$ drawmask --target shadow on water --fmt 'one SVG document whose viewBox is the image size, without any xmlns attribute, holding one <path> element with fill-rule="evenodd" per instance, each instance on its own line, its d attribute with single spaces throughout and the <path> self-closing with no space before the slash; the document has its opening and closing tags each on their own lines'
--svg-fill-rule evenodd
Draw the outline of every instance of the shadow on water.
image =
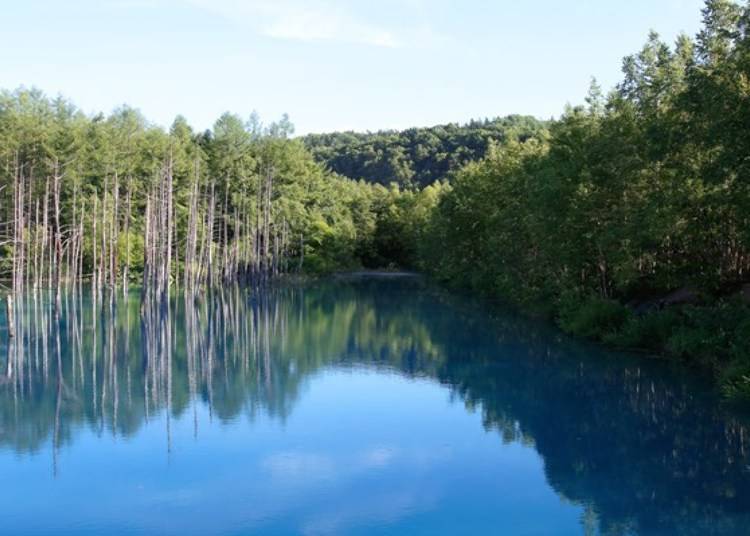
<svg viewBox="0 0 750 536">
<path fill-rule="evenodd" d="M 746 419 L 721 406 L 708 383 L 694 374 L 653 360 L 608 354 L 600 349 L 570 341 L 551 328 L 506 314 L 492 319 L 475 303 L 431 287 L 417 278 L 352 277 L 306 284 L 273 287 L 259 293 L 228 287 L 196 301 L 174 296 L 167 307 L 142 305 L 137 294 L 102 302 L 87 292 L 64 296 L 59 317 L 50 296 L 32 295 L 17 305 L 17 338 L 9 345 L 4 332 L 0 389 L 0 447 L 22 454 L 36 452 L 51 442 L 56 472 L 58 450 L 75 443 L 77 432 L 88 427 L 101 435 L 133 436 L 153 416 L 166 416 L 166 444 L 170 448 L 170 419 L 190 417 L 199 436 L 198 404 L 210 409 L 210 418 L 225 421 L 262 414 L 283 421 L 290 416 L 307 381 L 324 369 L 366 366 L 439 381 L 469 408 L 480 409 L 486 429 L 496 431 L 500 442 L 519 442 L 535 449 L 544 460 L 546 479 L 560 496 L 585 508 L 584 525 L 596 532 L 617 534 L 674 532 L 696 534 L 744 533 L 750 518 L 750 436 Z"/>
</svg>

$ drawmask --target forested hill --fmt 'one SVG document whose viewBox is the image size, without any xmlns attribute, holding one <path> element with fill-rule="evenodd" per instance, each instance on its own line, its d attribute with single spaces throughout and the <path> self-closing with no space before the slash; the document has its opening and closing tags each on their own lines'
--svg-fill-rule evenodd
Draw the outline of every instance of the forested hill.
<svg viewBox="0 0 750 536">
<path fill-rule="evenodd" d="M 412 128 L 401 131 L 388 130 L 373 133 L 341 132 L 308 135 L 302 138 L 317 160 L 337 173 L 353 179 L 363 179 L 369 182 L 384 184 L 395 182 L 404 187 L 424 187 L 446 177 L 451 172 L 458 169 L 468 162 L 484 158 L 491 140 L 498 143 L 517 138 L 522 141 L 538 134 L 545 127 L 545 123 L 531 116 L 511 115 L 506 117 L 476 121 L 463 125 L 454 123 L 422 128 Z"/>
</svg>

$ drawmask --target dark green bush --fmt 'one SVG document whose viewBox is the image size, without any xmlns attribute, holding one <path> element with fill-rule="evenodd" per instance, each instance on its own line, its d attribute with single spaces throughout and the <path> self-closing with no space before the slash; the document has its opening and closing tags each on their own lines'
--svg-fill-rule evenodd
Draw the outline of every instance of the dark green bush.
<svg viewBox="0 0 750 536">
<path fill-rule="evenodd" d="M 674 332 L 681 324 L 682 320 L 680 313 L 672 309 L 667 309 L 640 316 L 630 316 L 618 331 L 605 334 L 602 342 L 620 347 L 641 349 L 659 353 L 663 351 Z"/>
<path fill-rule="evenodd" d="M 592 297 L 577 303 L 572 298 L 566 298 L 562 300 L 559 318 L 559 323 L 563 330 L 571 334 L 592 339 L 602 340 L 606 337 L 619 330 L 628 319 L 631 314 L 627 308 L 615 300 L 609 300 L 596 297 Z"/>
<path fill-rule="evenodd" d="M 720 378 L 723 394 L 731 399 L 744 402 L 750 402 L 750 313 L 748 317 L 741 321 L 737 325 L 732 339 L 730 363 L 723 371 Z"/>
<path fill-rule="evenodd" d="M 594 297 L 584 298 L 571 293 L 562 296 L 559 301 L 558 317 L 561 327 L 569 333 L 597 340 L 618 347 L 640 349 L 681 359 L 705 366 L 718 372 L 722 393 L 733 400 L 750 400 L 750 306 L 738 300 L 721 300 L 710 305 L 673 307 L 651 312 L 642 316 L 636 316 L 618 302 Z"/>
</svg>

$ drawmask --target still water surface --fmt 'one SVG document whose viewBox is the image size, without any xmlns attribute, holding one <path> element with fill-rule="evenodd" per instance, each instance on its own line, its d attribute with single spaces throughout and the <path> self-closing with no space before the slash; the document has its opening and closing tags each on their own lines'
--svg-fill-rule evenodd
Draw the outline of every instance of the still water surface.
<svg viewBox="0 0 750 536">
<path fill-rule="evenodd" d="M 471 301 L 439 291 L 415 278 L 349 278 L 269 289 L 259 294 L 232 288 L 192 304 L 177 295 L 168 308 L 142 309 L 137 295 L 102 304 L 87 293 L 65 298 L 58 318 L 47 299 L 24 303 L 23 334 L 9 348 L 3 331 L 0 366 L 0 532 L 6 534 L 748 534 L 750 526 L 750 438 L 748 420 L 721 405 L 700 376 L 655 361 L 613 354 L 565 339 L 553 330 L 510 315 L 493 318 Z"/>
</svg>

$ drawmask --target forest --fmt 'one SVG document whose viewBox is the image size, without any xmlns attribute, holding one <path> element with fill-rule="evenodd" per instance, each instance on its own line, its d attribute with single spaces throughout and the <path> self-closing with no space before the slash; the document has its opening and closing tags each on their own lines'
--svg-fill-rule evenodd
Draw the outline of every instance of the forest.
<svg viewBox="0 0 750 536">
<path fill-rule="evenodd" d="M 401 225 L 412 233 L 392 232 L 392 236 L 412 237 L 402 250 L 403 260 L 451 285 L 465 287 L 523 310 L 553 318 L 565 331 L 612 345 L 666 355 L 714 372 L 727 397 L 748 397 L 750 387 L 750 4 L 721 0 L 708 0 L 703 10 L 703 27 L 694 39 L 681 34 L 671 46 L 652 32 L 641 50 L 623 59 L 621 83 L 606 95 L 594 81 L 583 106 L 570 106 L 538 136 L 490 144 L 486 156 L 457 170 L 436 196 L 423 190 L 416 198 L 437 198 L 428 211 L 404 209 Z"/>
<path fill-rule="evenodd" d="M 545 123 L 533 117 L 517 116 L 472 121 L 465 125 L 449 124 L 423 128 L 413 128 L 402 131 L 382 131 L 374 133 L 340 132 L 325 134 L 311 134 L 303 137 L 303 141 L 316 159 L 335 172 L 348 177 L 386 185 L 394 182 L 402 188 L 421 188 L 445 179 L 452 173 L 471 161 L 484 158 L 491 143 L 503 143 L 510 139 L 525 140 L 539 135 L 545 129 Z"/>
<path fill-rule="evenodd" d="M 225 283 L 259 283 L 290 273 L 317 274 L 360 267 L 417 269 L 442 282 L 556 321 L 565 331 L 612 345 L 666 355 L 712 370 L 727 397 L 750 397 L 750 5 L 726 0 L 706 0 L 702 29 L 694 38 L 682 35 L 671 45 L 652 32 L 642 49 L 622 61 L 623 80 L 607 94 L 593 81 L 584 105 L 567 107 L 557 120 L 542 121 L 522 116 L 398 132 L 324 134 L 295 138 L 288 118 L 264 126 L 257 118 L 224 114 L 208 132 L 196 132 L 179 116 L 168 131 L 149 123 L 137 110 L 125 106 L 108 115 L 87 116 L 66 100 L 24 88 L 0 93 L 0 271 L 14 293 L 50 287 L 58 292 L 85 282 L 101 293 L 136 286 L 164 295 L 177 287 L 191 293 Z"/>
<path fill-rule="evenodd" d="M 315 273 L 353 264 L 358 236 L 368 233 L 370 205 L 387 192 L 332 174 L 316 163 L 300 141 L 290 139 L 292 127 L 287 119 L 265 126 L 253 115 L 248 121 L 227 113 L 218 119 L 210 131 L 197 133 L 179 116 L 167 132 L 147 122 L 135 108 L 123 107 L 106 116 L 87 117 L 64 98 L 48 99 L 41 91 L 22 89 L 0 94 L 0 160 L 2 164 L 1 219 L 3 256 L 0 268 L 14 289 L 61 288 L 84 281 L 99 289 L 127 288 L 133 282 L 161 293 L 176 285 L 191 291 L 225 282 L 258 282 L 284 273 L 305 271 Z"/>
</svg>

